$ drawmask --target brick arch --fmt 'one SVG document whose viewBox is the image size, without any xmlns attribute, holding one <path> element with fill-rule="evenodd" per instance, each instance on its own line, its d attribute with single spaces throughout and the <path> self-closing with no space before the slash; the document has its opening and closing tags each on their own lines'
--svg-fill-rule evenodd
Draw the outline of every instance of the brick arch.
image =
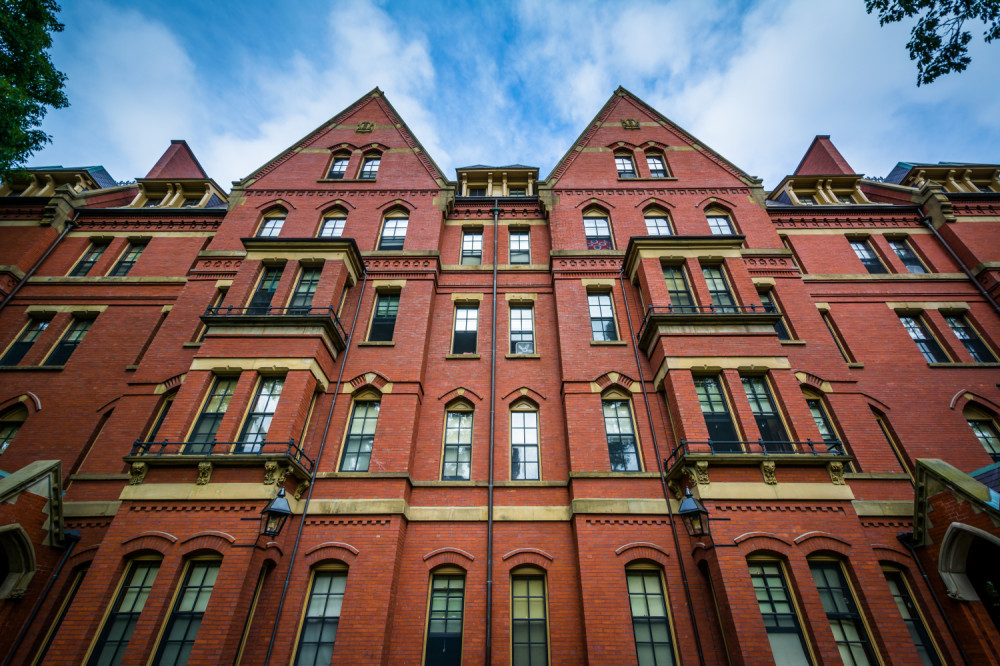
<svg viewBox="0 0 1000 666">
<path fill-rule="evenodd" d="M 235 537 L 220 531 L 203 531 L 195 534 L 180 543 L 180 551 L 182 555 L 187 556 L 199 551 L 209 550 L 223 555 L 235 542 Z"/>
<path fill-rule="evenodd" d="M 29 417 L 41 410 L 41 402 L 37 395 L 31 392 L 23 392 L 6 399 L 0 403 L 0 413 L 1 413 L 11 408 L 22 407 L 26 409 Z"/>
<path fill-rule="evenodd" d="M 636 204 L 635 208 L 641 210 L 644 215 L 651 209 L 658 208 L 669 214 L 672 210 L 676 209 L 676 205 L 665 200 L 654 197 L 650 197 Z"/>
<path fill-rule="evenodd" d="M 832 552 L 847 557 L 851 548 L 850 542 L 835 536 L 829 533 L 817 531 L 814 531 L 805 533 L 794 539 L 794 543 L 802 548 L 806 556 L 810 556 L 822 551 Z"/>
<path fill-rule="evenodd" d="M 418 206 L 412 202 L 408 200 L 400 198 L 395 198 L 384 202 L 375 208 L 378 210 L 385 208 L 383 215 L 384 216 L 397 209 L 408 214 L 418 209 Z"/>
<path fill-rule="evenodd" d="M 361 145 L 356 149 L 366 154 L 375 153 L 383 154 L 390 149 L 387 145 L 376 142 L 370 142 L 367 144 Z"/>
<path fill-rule="evenodd" d="M 907 570 L 908 571 L 914 563 L 913 558 L 905 551 L 890 546 L 878 545 L 873 545 L 873 549 L 880 562 L 887 563 Z"/>
<path fill-rule="evenodd" d="M 422 557 L 429 571 L 444 565 L 453 565 L 467 571 L 470 564 L 475 560 L 475 556 L 468 552 L 454 547 L 444 547 L 430 552 Z"/>
<path fill-rule="evenodd" d="M 579 208 L 582 206 L 582 210 L 581 215 L 586 216 L 595 212 L 602 214 L 610 219 L 611 217 L 611 211 L 615 207 L 611 204 L 601 199 L 596 198 L 592 198 L 582 202 L 576 207 Z"/>
<path fill-rule="evenodd" d="M 630 394 L 632 393 L 632 388 L 637 382 L 624 373 L 617 371 L 610 371 L 597 377 L 594 381 L 600 388 L 602 392 L 610 388 L 618 388 L 624 392 Z"/>
<path fill-rule="evenodd" d="M 734 543 L 739 547 L 741 552 L 745 557 L 761 551 L 767 551 L 778 554 L 787 558 L 793 551 L 794 547 L 792 543 L 784 538 L 772 533 L 760 532 L 748 532 L 733 539 Z"/>
<path fill-rule="evenodd" d="M 450 390 L 439 396 L 438 401 L 445 403 L 449 403 L 456 399 L 464 399 L 470 402 L 473 402 L 472 397 L 476 403 L 477 402 L 481 403 L 484 398 L 469 388 L 459 386 Z M 461 395 L 459 395 L 458 391 L 462 391 Z"/>
<path fill-rule="evenodd" d="M 503 563 L 508 572 L 518 567 L 526 565 L 531 565 L 539 568 L 543 570 L 548 571 L 554 558 L 541 549 L 533 548 L 519 548 L 511 551 L 501 557 Z"/>
<path fill-rule="evenodd" d="M 526 386 L 516 388 L 500 398 L 508 406 L 512 403 L 523 398 L 526 398 L 538 405 L 547 398 L 543 395 Z"/>
<path fill-rule="evenodd" d="M 71 569 L 92 562 L 96 555 L 99 548 L 99 544 L 93 544 L 73 553 L 73 555 L 69 558 L 68 563 Z"/>
<path fill-rule="evenodd" d="M 665 144 L 656 140 L 651 139 L 644 142 L 640 147 L 644 150 L 652 149 L 664 151 L 667 151 L 669 147 Z"/>
<path fill-rule="evenodd" d="M 383 388 L 391 382 L 385 375 L 377 371 L 371 370 L 357 376 L 347 381 L 351 388 L 349 392 L 356 393 L 365 389 L 373 389 L 378 392 L 382 393 Z"/>
<path fill-rule="evenodd" d="M 732 215 L 733 211 L 736 207 L 736 204 L 730 201 L 717 196 L 712 196 L 704 199 L 695 206 L 697 208 L 703 211 L 703 212 L 713 207 L 721 209 Z"/>
<path fill-rule="evenodd" d="M 273 210 L 281 209 L 287 214 L 289 210 L 289 206 L 292 210 L 297 208 L 293 203 L 281 198 L 275 198 L 262 203 L 255 208 L 263 214 L 271 212 Z"/>
<path fill-rule="evenodd" d="M 351 566 L 356 559 L 359 553 L 358 549 L 348 543 L 342 542 L 326 542 L 318 545 L 309 550 L 305 555 L 305 560 L 309 566 L 313 566 L 327 560 L 337 560 Z"/>
<path fill-rule="evenodd" d="M 332 144 L 326 148 L 333 153 L 347 151 L 352 152 L 360 149 L 355 145 L 348 142 L 339 142 L 341 143 Z"/>
<path fill-rule="evenodd" d="M 356 210 L 356 206 L 342 199 L 338 198 L 331 201 L 322 203 L 316 207 L 316 210 L 320 211 L 321 217 L 336 212 L 343 213 L 346 217 L 352 210 Z"/>
<path fill-rule="evenodd" d="M 160 395 L 165 394 L 180 387 L 187 373 L 186 371 L 175 375 L 159 383 L 154 389 L 153 393 L 156 395 Z"/>
<path fill-rule="evenodd" d="M 971 404 L 987 412 L 992 412 L 995 416 L 1000 414 L 1000 406 L 988 399 L 976 393 L 963 388 L 953 397 L 950 403 L 950 409 L 957 411 L 962 412 Z"/>
<path fill-rule="evenodd" d="M 141 551 L 152 551 L 164 555 L 178 540 L 176 536 L 165 532 L 155 531 L 147 531 L 133 537 L 128 538 L 122 542 L 123 554 L 127 556 L 132 555 Z"/>
<path fill-rule="evenodd" d="M 669 553 L 664 549 L 658 545 L 650 542 L 633 542 L 619 547 L 615 552 L 618 557 L 623 559 L 626 565 L 637 560 L 650 560 L 658 563 L 666 569 L 668 563 Z"/>
<path fill-rule="evenodd" d="M 607 145 L 604 147 L 614 152 L 627 150 L 634 152 L 640 148 L 638 145 L 622 140 L 617 140 Z"/>
</svg>

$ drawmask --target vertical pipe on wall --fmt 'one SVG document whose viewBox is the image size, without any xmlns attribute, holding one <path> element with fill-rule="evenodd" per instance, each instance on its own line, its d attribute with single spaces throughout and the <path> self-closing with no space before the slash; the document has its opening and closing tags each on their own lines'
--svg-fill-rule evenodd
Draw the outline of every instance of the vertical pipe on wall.
<svg viewBox="0 0 1000 666">
<path fill-rule="evenodd" d="M 497 199 L 492 209 L 493 219 L 493 229 L 492 314 L 490 389 L 489 446 L 487 528 L 487 551 L 486 610 L 485 645 L 485 662 L 488 666 L 491 662 L 492 632 L 493 554 L 494 471 L 495 423 L 496 346 L 497 312 L 498 250 L 498 225 L 500 210 Z"/>
</svg>

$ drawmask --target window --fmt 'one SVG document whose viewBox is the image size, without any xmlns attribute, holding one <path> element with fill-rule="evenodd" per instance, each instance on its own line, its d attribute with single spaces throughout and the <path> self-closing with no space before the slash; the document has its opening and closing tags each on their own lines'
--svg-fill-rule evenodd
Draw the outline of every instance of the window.
<svg viewBox="0 0 1000 666">
<path fill-rule="evenodd" d="M 398 309 L 400 294 L 377 293 L 376 298 L 376 303 L 368 338 L 368 341 L 392 341 Z"/>
<path fill-rule="evenodd" d="M 618 175 L 619 178 L 636 178 L 637 175 L 635 169 L 631 156 L 623 154 L 615 154 L 615 162 Z"/>
<path fill-rule="evenodd" d="M 836 194 L 837 200 L 842 204 L 848 205 L 852 205 L 857 203 L 855 199 L 852 195 L 848 194 Z"/>
<path fill-rule="evenodd" d="M 442 480 L 470 480 L 470 474 L 473 428 L 473 412 L 470 406 L 462 404 L 446 411 Z"/>
<path fill-rule="evenodd" d="M 611 295 L 611 293 L 588 293 L 588 303 L 592 333 L 592 341 L 617 341 L 618 337 Z"/>
<path fill-rule="evenodd" d="M 548 662 L 545 575 L 511 575 L 511 604 L 512 624 L 511 628 L 512 666 L 545 666 Z"/>
<path fill-rule="evenodd" d="M 155 662 L 156 666 L 181 666 L 186 664 L 215 584 L 220 565 L 219 560 L 195 560 L 189 564 L 183 584 L 177 596 L 177 600 L 167 624 Z"/>
<path fill-rule="evenodd" d="M 940 661 L 920 612 L 913 599 L 908 586 L 901 571 L 893 569 L 887 569 L 883 571 L 888 585 L 898 608 L 924 666 L 940 666 Z"/>
<path fill-rule="evenodd" d="M 303 267 L 300 274 L 298 282 L 296 286 L 289 304 L 289 314 L 309 314 L 311 310 L 313 298 L 319 282 L 321 271 L 320 267 Z"/>
<path fill-rule="evenodd" d="M 904 327 L 928 363 L 948 363 L 949 359 L 935 339 L 928 332 L 918 316 L 912 316 L 900 315 L 899 318 Z"/>
<path fill-rule="evenodd" d="M 510 308 L 510 354 L 535 354 L 535 349 L 533 329 L 533 308 L 529 306 L 518 306 Z"/>
<path fill-rule="evenodd" d="M 257 392 L 245 421 L 236 449 L 237 453 L 260 453 L 263 446 L 280 397 L 284 379 L 280 377 L 270 377 L 261 379 Z"/>
<path fill-rule="evenodd" d="M 200 414 L 193 428 L 184 452 L 188 454 L 210 454 L 214 445 L 216 434 L 230 402 L 237 383 L 237 379 L 228 377 L 217 377 L 214 381 Z"/>
<path fill-rule="evenodd" d="M 275 213 L 270 213 L 263 218 L 257 233 L 257 237 L 266 238 L 273 238 L 279 236 L 285 220 L 285 216 L 284 212 L 277 212 Z"/>
<path fill-rule="evenodd" d="M 48 328 L 50 322 L 48 320 L 36 319 L 32 319 L 15 341 L 14 341 L 0 360 L 0 366 L 16 366 L 24 357 L 43 332 Z"/>
<path fill-rule="evenodd" d="M 759 608 L 763 618 L 775 664 L 812 664 L 792 597 L 786 584 L 783 568 L 778 561 L 748 561 L 752 582 Z"/>
<path fill-rule="evenodd" d="M 477 347 L 478 315 L 478 306 L 457 306 L 455 312 L 455 320 L 452 350 L 452 354 L 475 354 Z"/>
<path fill-rule="evenodd" d="M 342 570 L 318 570 L 313 572 L 312 583 L 302 625 L 295 661 L 296 666 L 316 666 L 327 665 L 332 662 L 332 654 L 336 638 L 346 585 L 347 572 Z"/>
<path fill-rule="evenodd" d="M 527 192 L 526 188 L 512 188 L 514 187 L 510 188 L 509 187 L 508 196 L 513 197 L 522 197 L 526 196 L 526 192 Z"/>
<path fill-rule="evenodd" d="M 912 479 L 913 473 L 910 466 L 904 458 L 902 454 L 902 450 L 899 444 L 899 440 L 884 414 L 878 412 L 871 407 L 872 413 L 881 432 L 886 442 L 889 446 L 901 467 Z"/>
<path fill-rule="evenodd" d="M 894 239 L 889 241 L 890 246 L 905 266 L 910 273 L 927 273 L 927 270 L 923 264 L 914 252 L 906 239 Z"/>
<path fill-rule="evenodd" d="M 675 662 L 668 612 L 659 570 L 628 570 L 626 576 L 633 630 L 639 666 L 672 666 Z"/>
<path fill-rule="evenodd" d="M 825 611 L 844 664 L 861 666 L 873 663 L 877 663 L 872 653 L 870 641 L 851 589 L 848 585 L 840 563 L 831 561 L 810 561 L 810 568 Z"/>
<path fill-rule="evenodd" d="M 185 197 L 182 202 L 181 207 L 184 208 L 193 208 L 198 206 L 202 199 L 202 195 L 197 195 L 195 196 Z"/>
<path fill-rule="evenodd" d="M 130 271 L 146 247 L 146 242 L 136 242 L 130 244 L 126 251 L 121 257 L 109 274 L 109 276 L 126 276 Z"/>
<path fill-rule="evenodd" d="M 66 363 L 79 345 L 92 324 L 92 320 L 88 319 L 74 319 L 61 339 L 57 344 L 43 364 L 46 366 L 60 366 Z"/>
<path fill-rule="evenodd" d="M 88 662 L 88 666 L 116 666 L 120 663 L 158 573 L 160 562 L 156 560 L 134 560 L 129 565 L 105 623 Z"/>
<path fill-rule="evenodd" d="M 27 420 L 28 414 L 26 409 L 22 406 L 17 406 L 0 414 L 0 454 L 4 453 L 11 443 L 22 425 Z"/>
<path fill-rule="evenodd" d="M 997 358 L 976 332 L 969 324 L 965 316 L 959 315 L 951 315 L 945 317 L 946 322 L 963 345 L 977 363 L 997 363 Z M 0 363 L 1 366 L 7 363 Z"/>
<path fill-rule="evenodd" d="M 762 445 L 766 451 L 790 451 L 791 447 L 786 443 L 790 440 L 772 397 L 766 378 L 761 376 L 740 377 L 762 439 Z"/>
<path fill-rule="evenodd" d="M 375 180 L 380 164 L 380 156 L 377 155 L 365 157 L 359 176 L 360 179 L 369 180 Z"/>
<path fill-rule="evenodd" d="M 408 218 L 404 217 L 389 217 L 384 220 L 382 233 L 377 250 L 401 250 L 403 249 L 408 223 Z"/>
<path fill-rule="evenodd" d="M 821 311 L 821 315 L 822 319 L 838 349 L 844 361 L 848 363 L 855 363 L 855 357 L 851 353 L 834 322 L 830 313 L 826 311 Z"/>
<path fill-rule="evenodd" d="M 664 275 L 671 303 L 671 312 L 680 313 L 692 313 L 697 311 L 688 283 L 684 267 L 680 265 L 668 265 L 663 267 Z"/>
<path fill-rule="evenodd" d="M 619 472 L 632 471 L 641 471 L 639 462 L 637 445 L 629 402 L 625 400 L 603 400 L 604 421 L 610 461 L 611 470 Z"/>
<path fill-rule="evenodd" d="M 797 194 L 797 197 L 801 205 L 817 205 L 817 201 L 815 195 L 809 194 Z"/>
<path fill-rule="evenodd" d="M 815 424 L 827 446 L 827 452 L 834 453 L 840 455 L 844 455 L 844 450 L 821 399 L 817 398 L 807 398 L 806 402 L 812 416 Z"/>
<path fill-rule="evenodd" d="M 647 214 L 644 219 L 648 235 L 655 236 L 665 236 L 672 235 L 672 231 L 669 218 L 665 214 L 657 212 L 658 213 Z"/>
<path fill-rule="evenodd" d="M 705 215 L 712 235 L 731 235 L 735 233 L 730 217 L 725 214 L 717 212 L 710 212 Z"/>
<path fill-rule="evenodd" d="M 143 207 L 158 207 L 162 202 L 164 198 L 160 197 L 158 198 L 148 198 L 143 205 Z"/>
<path fill-rule="evenodd" d="M 522 402 L 512 407 L 511 416 L 511 480 L 539 480 L 539 447 L 538 412 L 531 403 Z"/>
<path fill-rule="evenodd" d="M 715 311 L 722 313 L 734 313 L 738 312 L 734 298 L 731 292 L 723 270 L 721 266 L 704 266 L 702 270 L 711 298 Z"/>
<path fill-rule="evenodd" d="M 151 442 L 155 441 L 161 427 L 171 408 L 176 395 L 176 391 L 164 397 L 161 407 L 160 406 L 154 422 L 145 440 Z"/>
<path fill-rule="evenodd" d="M 345 178 L 350 156 L 342 155 L 335 155 L 333 159 L 327 175 L 327 179 L 343 179 Z"/>
<path fill-rule="evenodd" d="M 850 244 L 858 258 L 862 262 L 868 273 L 873 274 L 883 274 L 888 272 L 885 267 L 875 253 L 868 240 L 852 240 Z"/>
<path fill-rule="evenodd" d="M 322 238 L 341 237 L 343 233 L 346 223 L 346 217 L 338 215 L 331 215 L 323 218 L 318 236 Z"/>
<path fill-rule="evenodd" d="M 509 260 L 511 264 L 530 264 L 530 237 L 529 230 L 525 229 L 510 229 L 509 248 Z"/>
<path fill-rule="evenodd" d="M 994 460 L 994 462 L 1000 462 L 1000 437 L 994 424 L 992 419 L 986 419 L 978 418 L 976 419 L 969 419 L 966 421 L 979 441 Z"/>
<path fill-rule="evenodd" d="M 262 272 L 260 280 L 254 293 L 247 309 L 247 314 L 252 315 L 258 315 L 269 314 L 272 299 L 277 289 L 283 270 L 283 266 L 267 266 Z"/>
<path fill-rule="evenodd" d="M 737 452 L 741 451 L 738 435 L 730 413 L 726 399 L 723 393 L 719 377 L 715 376 L 694 377 L 696 391 L 709 435 L 709 442 L 713 451 L 732 452 Z"/>
<path fill-rule="evenodd" d="M 463 234 L 461 260 L 461 264 L 466 265 L 480 265 L 482 262 L 482 230 L 475 230 L 473 231 L 465 231 Z"/>
<path fill-rule="evenodd" d="M 380 401 L 365 400 L 355 402 L 347 435 L 340 467 L 341 472 L 368 472 L 380 406 Z"/>
<path fill-rule="evenodd" d="M 613 249 L 608 218 L 604 217 L 586 217 L 584 220 L 584 225 L 586 244 L 587 250 L 608 250 Z"/>
<path fill-rule="evenodd" d="M 86 276 L 108 247 L 108 243 L 95 241 L 89 247 L 82 257 L 69 274 L 71 276 Z"/>
<path fill-rule="evenodd" d="M 759 292 L 760 299 L 765 312 L 773 314 L 781 314 L 776 304 L 771 290 Z M 779 340 L 790 340 L 791 338 L 783 317 L 775 322 L 773 326 Z"/>
<path fill-rule="evenodd" d="M 486 187 L 475 187 L 473 188 L 468 188 L 468 196 L 473 197 L 486 197 Z"/>
<path fill-rule="evenodd" d="M 431 580 L 431 591 L 429 605 L 427 635 L 424 659 L 424 664 L 439 666 L 461 666 L 465 576 L 458 574 L 434 574 Z"/>
<path fill-rule="evenodd" d="M 646 154 L 646 161 L 652 178 L 665 178 L 668 174 L 664 160 L 662 156 L 654 154 Z"/>
</svg>

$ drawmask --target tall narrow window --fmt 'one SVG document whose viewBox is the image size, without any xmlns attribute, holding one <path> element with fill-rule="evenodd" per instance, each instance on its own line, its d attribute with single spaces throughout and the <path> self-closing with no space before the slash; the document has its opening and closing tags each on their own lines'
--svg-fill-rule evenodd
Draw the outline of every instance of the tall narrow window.
<svg viewBox="0 0 1000 666">
<path fill-rule="evenodd" d="M 453 337 L 452 354 L 475 354 L 477 349 L 478 315 L 478 306 L 457 306 L 455 312 L 455 321 Z"/>
<path fill-rule="evenodd" d="M 22 406 L 17 406 L 6 411 L 0 415 L 0 455 L 6 450 L 13 440 L 20 428 L 27 419 L 28 415 L 27 410 Z"/>
<path fill-rule="evenodd" d="M 466 265 L 480 265 L 482 262 L 482 245 L 483 239 L 481 230 L 470 230 L 464 232 L 462 242 L 461 264 Z"/>
<path fill-rule="evenodd" d="M 127 276 L 146 247 L 146 242 L 132 242 L 108 275 L 110 276 Z"/>
<path fill-rule="evenodd" d="M 91 319 L 74 319 L 59 342 L 42 365 L 49 366 L 60 366 L 66 363 L 82 341 L 93 322 Z"/>
<path fill-rule="evenodd" d="M 343 233 L 346 223 L 346 217 L 338 215 L 333 215 L 324 218 L 321 225 L 319 233 L 319 237 L 324 238 L 328 238 L 341 237 Z"/>
<path fill-rule="evenodd" d="M 303 267 L 291 299 L 289 305 L 289 314 L 309 314 L 311 310 L 313 298 L 317 288 L 321 273 L 320 267 Z"/>
<path fill-rule="evenodd" d="M 403 248 L 408 225 L 408 218 L 404 217 L 387 217 L 384 222 L 382 233 L 377 249 L 383 251 L 402 250 Z"/>
<path fill-rule="evenodd" d="M 588 298 L 588 303 L 592 333 L 592 341 L 617 341 L 618 337 L 611 297 L 611 293 L 589 293 Z"/>
<path fill-rule="evenodd" d="M 832 631 L 844 664 L 861 666 L 877 662 L 872 653 L 869 637 L 852 592 L 845 577 L 840 563 L 831 561 L 810 561 L 810 568 Z"/>
<path fill-rule="evenodd" d="M 910 273 L 928 273 L 926 268 L 915 253 L 906 239 L 894 239 L 889 241 L 890 246 L 905 266 Z"/>
<path fill-rule="evenodd" d="M 15 341 L 14 341 L 0 360 L 0 366 L 16 366 L 24 357 L 43 332 L 49 327 L 49 321 L 41 319 L 32 319 Z"/>
<path fill-rule="evenodd" d="M 393 339 L 394 328 L 398 312 L 399 294 L 377 293 L 375 309 L 369 334 L 368 341 L 389 341 Z"/>
<path fill-rule="evenodd" d="M 103 254 L 109 243 L 96 241 L 91 243 L 87 250 L 79 261 L 74 267 L 69 274 L 71 276 L 86 276 Z"/>
<path fill-rule="evenodd" d="M 200 414 L 193 428 L 184 452 L 188 454 L 210 454 L 214 446 L 216 434 L 227 409 L 237 383 L 237 378 L 217 377 L 214 382 Z"/>
<path fill-rule="evenodd" d="M 704 266 L 702 270 L 712 301 L 715 311 L 722 313 L 737 313 L 736 302 L 731 292 L 723 270 L 721 266 Z"/>
<path fill-rule="evenodd" d="M 608 218 L 604 217 L 584 217 L 584 227 L 587 250 L 608 250 L 613 249 L 611 240 L 611 236 Z"/>
<path fill-rule="evenodd" d="M 770 392 L 766 378 L 759 376 L 741 377 L 744 389 L 754 415 L 762 440 L 765 451 L 790 451 L 791 447 L 787 444 L 789 437 Z"/>
<path fill-rule="evenodd" d="M 216 560 L 195 560 L 189 564 L 183 584 L 177 596 L 177 600 L 167 624 L 155 662 L 156 666 L 182 666 L 187 663 L 212 592 L 221 563 Z"/>
<path fill-rule="evenodd" d="M 970 325 L 965 317 L 961 315 L 953 315 L 945 317 L 947 323 L 956 336 L 977 363 L 997 363 L 997 358 L 982 339 Z"/>
<path fill-rule="evenodd" d="M 626 575 L 633 629 L 639 666 L 672 666 L 675 662 L 667 607 L 659 570 L 629 570 Z"/>
<path fill-rule="evenodd" d="M 925 359 L 929 363 L 947 363 L 949 359 L 933 336 L 929 333 L 918 316 L 912 316 L 900 315 L 899 318 L 906 331 L 914 342 Z"/>
<path fill-rule="evenodd" d="M 518 306 L 510 308 L 510 354 L 534 354 L 535 350 L 533 326 L 533 307 Z"/>
<path fill-rule="evenodd" d="M 273 238 L 279 236 L 285 221 L 285 215 L 282 211 L 281 213 L 270 213 L 263 218 L 257 233 L 257 237 L 266 238 Z"/>
<path fill-rule="evenodd" d="M 655 236 L 665 236 L 672 235 L 672 231 L 669 218 L 665 214 L 659 213 L 647 214 L 644 219 L 648 235 Z"/>
<path fill-rule="evenodd" d="M 687 279 L 684 267 L 680 265 L 668 265 L 663 267 L 664 276 L 667 286 L 670 299 L 671 312 L 678 313 L 692 313 L 697 311 L 695 304 Z"/>
<path fill-rule="evenodd" d="M 719 376 L 703 376 L 693 378 L 709 436 L 709 442 L 713 451 L 730 452 L 738 452 L 742 450 L 734 423 L 732 419 L 726 399 L 723 393 Z"/>
<path fill-rule="evenodd" d="M 461 662 L 465 577 L 459 574 L 434 574 L 431 581 L 431 591 L 424 664 L 428 666 L 460 666 Z"/>
<path fill-rule="evenodd" d="M 464 406 L 460 409 L 452 409 L 446 412 L 446 417 L 442 475 L 442 480 L 469 480 L 471 471 L 471 458 L 473 431 L 473 411 Z"/>
<path fill-rule="evenodd" d="M 637 443 L 634 431 L 634 426 L 628 401 L 624 400 L 603 400 L 603 411 L 607 442 L 608 446 L 611 470 L 620 472 L 629 471 L 641 471 L 639 461 Z"/>
<path fill-rule="evenodd" d="M 511 580 L 512 635 L 511 640 L 513 666 L 546 666 L 548 661 L 547 624 L 545 579 L 544 575 L 512 575 Z"/>
<path fill-rule="evenodd" d="M 894 569 L 888 569 L 883 571 L 890 590 L 919 655 L 924 666 L 940 666 L 941 662 L 919 611 L 912 597 L 902 572 Z"/>
<path fill-rule="evenodd" d="M 780 319 L 774 323 L 774 329 L 778 336 L 778 340 L 790 340 L 791 338 L 784 320 L 784 316 L 779 310 L 770 290 L 759 292 L 761 303 L 766 313 L 782 315 Z"/>
<path fill-rule="evenodd" d="M 168 414 L 176 396 L 176 391 L 165 397 L 152 426 L 145 441 L 154 442 Z"/>
<path fill-rule="evenodd" d="M 332 661 L 332 655 L 338 628 L 346 586 L 347 572 L 342 570 L 319 570 L 314 572 L 302 626 L 295 662 L 295 666 L 328 666 Z"/>
<path fill-rule="evenodd" d="M 872 412 L 878 426 L 886 442 L 889 446 L 897 460 L 903 470 L 913 478 L 913 473 L 909 464 L 904 457 L 897 437 L 884 415 L 872 408 Z"/>
<path fill-rule="evenodd" d="M 663 178 L 668 175 L 665 162 L 662 156 L 654 154 L 647 154 L 646 157 L 647 164 L 652 178 Z"/>
<path fill-rule="evenodd" d="M 380 402 L 369 400 L 355 402 L 347 435 L 340 467 L 341 472 L 368 472 L 380 407 Z"/>
<path fill-rule="evenodd" d="M 539 447 L 538 412 L 525 405 L 511 411 L 511 480 L 539 480 Z"/>
<path fill-rule="evenodd" d="M 779 562 L 749 560 L 749 568 L 752 582 L 759 608 L 763 618 L 774 660 L 776 664 L 788 666 L 811 663 L 797 613 L 781 566 Z"/>
<path fill-rule="evenodd" d="M 283 267 L 279 267 L 269 266 L 264 268 L 259 282 L 247 309 L 247 313 L 251 315 L 258 315 L 267 314 L 270 310 L 272 300 L 278 286 L 283 271 Z"/>
<path fill-rule="evenodd" d="M 369 180 L 373 180 L 376 178 L 380 165 L 380 156 L 378 155 L 365 157 L 359 176 L 360 179 Z"/>
<path fill-rule="evenodd" d="M 509 234 L 509 240 L 510 244 L 509 253 L 509 258 L 510 264 L 530 264 L 530 237 L 529 230 L 525 229 L 512 229 Z"/>
<path fill-rule="evenodd" d="M 821 315 L 822 319 L 838 349 L 844 361 L 850 363 L 854 362 L 854 358 L 833 322 L 830 313 L 826 311 L 821 311 Z"/>
<path fill-rule="evenodd" d="M 812 416 L 815 424 L 821 435 L 827 447 L 827 451 L 839 455 L 844 455 L 843 445 L 840 441 L 823 404 L 821 399 L 817 398 L 807 398 L 806 402 Z"/>
<path fill-rule="evenodd" d="M 967 423 L 980 442 L 995 462 L 1000 461 L 1000 437 L 994 424 L 991 419 L 968 419 Z"/>
<path fill-rule="evenodd" d="M 732 222 L 729 216 L 725 214 L 717 212 L 710 212 L 705 215 L 712 235 L 731 235 L 735 233 Z"/>
<path fill-rule="evenodd" d="M 105 623 L 87 666 L 117 666 L 122 658 L 157 575 L 160 562 L 155 560 L 134 560 L 129 565 Z"/>
<path fill-rule="evenodd" d="M 259 453 L 264 443 L 280 397 L 284 379 L 280 377 L 267 377 L 260 381 L 257 392 L 245 421 L 236 450 L 241 453 Z"/>
<path fill-rule="evenodd" d="M 871 246 L 869 240 L 858 240 L 850 241 L 851 246 L 858 258 L 862 262 L 868 273 L 873 274 L 883 274 L 888 272 L 886 268 L 877 256 Z"/>
<path fill-rule="evenodd" d="M 330 168 L 327 175 L 327 179 L 344 179 L 346 174 L 347 169 L 349 162 L 349 156 L 345 155 L 338 155 L 333 157 Z"/>
<path fill-rule="evenodd" d="M 619 178 L 636 178 L 637 174 L 636 173 L 634 164 L 631 156 L 624 154 L 615 154 L 615 160 L 616 168 Z"/>
</svg>

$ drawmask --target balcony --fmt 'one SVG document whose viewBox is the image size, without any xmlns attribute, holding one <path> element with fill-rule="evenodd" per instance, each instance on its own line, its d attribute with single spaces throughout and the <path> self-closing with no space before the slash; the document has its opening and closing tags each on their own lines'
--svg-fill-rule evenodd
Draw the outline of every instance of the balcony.
<svg viewBox="0 0 1000 666">
<path fill-rule="evenodd" d="M 773 332 L 773 327 L 781 318 L 781 313 L 772 307 L 760 305 L 732 305 L 718 306 L 713 305 L 652 305 L 648 307 L 642 322 L 639 333 L 640 343 L 644 348 L 661 325 L 670 326 L 690 326 L 727 324 L 750 325 L 759 325 L 762 331 Z"/>
<path fill-rule="evenodd" d="M 695 441 L 682 439 L 679 444 L 663 462 L 669 477 L 677 468 L 692 460 L 705 460 L 738 465 L 742 464 L 757 465 L 764 459 L 791 462 L 797 464 L 826 464 L 833 461 L 847 462 L 853 459 L 846 452 L 841 442 L 837 440 L 767 441 L 760 439 L 753 441 Z"/>
<path fill-rule="evenodd" d="M 223 306 L 214 307 L 210 306 L 200 318 L 209 328 L 252 327 L 284 328 L 321 327 L 339 352 L 346 348 L 347 332 L 339 320 L 333 307 L 271 307 L 251 306 L 245 307 Z"/>
<path fill-rule="evenodd" d="M 129 454 L 122 459 L 127 463 L 143 462 L 150 466 L 181 466 L 196 465 L 201 462 L 209 462 L 216 466 L 254 466 L 271 461 L 288 464 L 293 474 L 302 479 L 308 479 L 315 463 L 296 445 L 294 439 L 283 441 L 203 442 L 175 442 L 167 440 L 150 442 L 135 441 Z"/>
</svg>

